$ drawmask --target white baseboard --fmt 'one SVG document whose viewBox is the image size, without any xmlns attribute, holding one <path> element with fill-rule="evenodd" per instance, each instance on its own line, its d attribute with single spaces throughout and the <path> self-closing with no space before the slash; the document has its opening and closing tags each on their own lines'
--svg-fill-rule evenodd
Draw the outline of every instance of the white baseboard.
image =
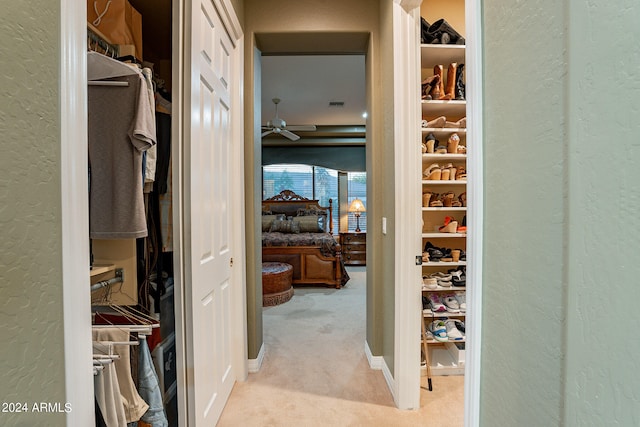
<svg viewBox="0 0 640 427">
<path fill-rule="evenodd" d="M 396 384 L 394 379 L 386 362 L 382 356 L 373 356 L 367 341 L 365 341 L 365 353 L 369 363 L 370 368 L 374 370 L 382 370 L 383 375 L 394 400 L 397 404 L 396 397 Z"/>
<path fill-rule="evenodd" d="M 367 341 L 365 339 L 365 353 L 371 369 L 376 370 L 381 370 L 383 365 L 384 361 L 382 356 L 373 356 Z"/>
<path fill-rule="evenodd" d="M 259 372 L 263 362 L 265 354 L 265 349 L 264 342 L 261 346 L 260 350 L 256 359 L 249 359 L 248 362 L 248 369 L 249 373 L 255 373 Z"/>
</svg>

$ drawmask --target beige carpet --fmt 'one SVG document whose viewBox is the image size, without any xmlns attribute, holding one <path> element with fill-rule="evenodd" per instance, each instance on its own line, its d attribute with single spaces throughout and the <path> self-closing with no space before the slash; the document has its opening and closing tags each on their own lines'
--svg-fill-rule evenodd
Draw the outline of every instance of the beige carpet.
<svg viewBox="0 0 640 427">
<path fill-rule="evenodd" d="M 370 370 L 364 351 L 365 333 L 365 267 L 349 267 L 351 279 L 343 289 L 309 288 L 296 288 L 293 298 L 285 304 L 263 309 L 266 356 L 260 372 L 250 375 L 247 381 L 236 384 L 219 422 L 219 426 L 422 426 L 458 427 L 463 425 L 463 377 L 433 377 L 434 391 L 422 390 L 420 411 L 401 411 L 396 409 L 381 370 Z M 423 388 L 427 379 L 423 377 Z"/>
</svg>

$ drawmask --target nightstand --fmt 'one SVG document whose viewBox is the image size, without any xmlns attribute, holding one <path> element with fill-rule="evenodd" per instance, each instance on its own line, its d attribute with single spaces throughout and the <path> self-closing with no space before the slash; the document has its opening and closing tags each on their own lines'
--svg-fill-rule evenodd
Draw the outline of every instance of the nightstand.
<svg viewBox="0 0 640 427">
<path fill-rule="evenodd" d="M 340 232 L 340 242 L 342 249 L 342 255 L 345 265 L 366 265 L 366 233 L 362 232 L 357 233 L 355 232 Z"/>
</svg>

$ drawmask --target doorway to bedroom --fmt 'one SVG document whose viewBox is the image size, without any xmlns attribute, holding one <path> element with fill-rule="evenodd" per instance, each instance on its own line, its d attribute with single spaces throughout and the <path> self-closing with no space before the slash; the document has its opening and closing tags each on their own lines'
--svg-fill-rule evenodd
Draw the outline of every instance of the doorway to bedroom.
<svg viewBox="0 0 640 427">
<path fill-rule="evenodd" d="M 329 395 L 346 386 L 339 378 L 350 378 L 359 366 L 365 375 L 368 368 L 362 347 L 366 333 L 366 267 L 367 195 L 366 140 L 367 109 L 364 55 L 263 55 L 261 59 L 261 185 L 263 246 L 263 262 L 280 261 L 293 264 L 293 295 L 272 299 L 270 286 L 263 275 L 263 306 L 262 317 L 264 343 L 269 355 L 261 376 L 277 370 L 282 378 L 297 378 L 286 388 Z M 272 218 L 281 214 L 275 201 L 299 201 L 306 199 L 282 219 L 291 221 L 294 230 L 280 230 Z M 320 256 L 294 253 L 298 247 L 322 245 Z M 317 231 L 328 233 L 332 242 L 323 242 Z M 288 254 L 282 252 L 281 245 L 287 245 Z M 339 364 L 325 362 L 329 360 L 341 360 Z M 293 375 L 283 375 L 283 368 Z"/>
</svg>

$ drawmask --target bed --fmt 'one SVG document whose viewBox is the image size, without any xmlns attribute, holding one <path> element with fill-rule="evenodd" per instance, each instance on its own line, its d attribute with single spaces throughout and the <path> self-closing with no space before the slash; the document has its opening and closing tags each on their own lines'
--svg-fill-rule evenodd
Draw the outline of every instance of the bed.
<svg viewBox="0 0 640 427">
<path fill-rule="evenodd" d="M 283 262 L 293 266 L 292 284 L 296 286 L 305 285 L 319 285 L 340 288 L 349 280 L 341 255 L 341 247 L 333 235 L 332 214 L 332 201 L 329 199 L 329 206 L 321 206 L 318 200 L 311 200 L 298 195 L 290 190 L 284 190 L 277 195 L 262 202 L 262 262 Z"/>
</svg>

